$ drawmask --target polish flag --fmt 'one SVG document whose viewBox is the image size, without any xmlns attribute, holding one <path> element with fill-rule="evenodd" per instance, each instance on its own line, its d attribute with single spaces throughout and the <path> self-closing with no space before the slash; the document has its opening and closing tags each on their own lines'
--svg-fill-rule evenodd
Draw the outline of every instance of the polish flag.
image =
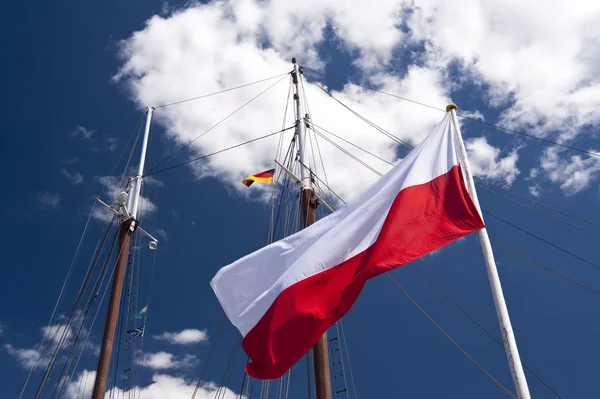
<svg viewBox="0 0 600 399">
<path fill-rule="evenodd" d="M 456 132 L 449 113 L 423 142 L 372 186 L 344 207 L 295 234 L 260 249 L 219 270 L 210 283 L 227 316 L 243 335 L 242 345 L 251 360 L 246 369 L 249 375 L 258 379 L 278 379 L 309 351 L 328 328 L 347 313 L 356 300 L 367 280 L 417 259 L 484 226 L 482 219 L 465 186 L 460 164 Z"/>
</svg>

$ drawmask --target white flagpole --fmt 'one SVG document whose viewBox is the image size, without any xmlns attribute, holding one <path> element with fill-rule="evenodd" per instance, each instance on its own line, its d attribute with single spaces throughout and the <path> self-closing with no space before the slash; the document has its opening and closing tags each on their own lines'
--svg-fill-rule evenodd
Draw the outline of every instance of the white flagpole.
<svg viewBox="0 0 600 399">
<path fill-rule="evenodd" d="M 530 399 L 530 395 L 527 382 L 521 362 L 515 338 L 503 293 L 489 237 L 485 227 L 478 231 L 478 235 L 482 250 L 500 326 L 503 340 L 508 359 L 509 366 L 517 393 L 518 399 Z M 455 128 L 463 168 L 467 181 L 467 188 L 483 220 L 472 174 L 469 164 L 466 149 L 461 134 L 456 112 L 458 108 L 455 104 L 449 104 L 445 110 L 451 114 L 452 121 Z"/>
</svg>

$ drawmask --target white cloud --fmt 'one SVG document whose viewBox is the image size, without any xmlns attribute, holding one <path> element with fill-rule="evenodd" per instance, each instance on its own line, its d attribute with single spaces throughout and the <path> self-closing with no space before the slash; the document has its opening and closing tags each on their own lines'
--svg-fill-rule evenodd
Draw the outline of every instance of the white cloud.
<svg viewBox="0 0 600 399">
<path fill-rule="evenodd" d="M 148 21 L 146 27 L 122 43 L 121 57 L 125 63 L 116 78 L 128 85 L 136 102 L 142 105 L 167 103 L 242 84 L 291 70 L 290 57 L 302 54 L 301 64 L 317 64 L 315 45 L 320 42 L 328 17 L 345 46 L 360 49 L 361 59 L 365 61 L 370 53 L 385 54 L 401 34 L 394 27 L 398 10 L 396 1 L 385 2 L 381 7 L 374 7 L 364 2 L 357 2 L 351 7 L 344 1 L 312 1 L 308 4 L 278 1 L 257 3 L 252 0 L 198 4 L 163 18 L 156 15 Z M 399 104 L 398 100 L 365 90 L 353 85 L 347 85 L 340 91 L 333 91 L 334 95 L 360 113 L 396 135 L 414 144 L 419 142 L 444 115 L 412 104 Z M 193 153 L 209 153 L 280 129 L 288 83 L 282 82 L 214 130 L 192 144 L 190 148 Z M 168 136 L 181 145 L 187 143 L 272 83 L 265 83 L 198 101 L 157 109 L 155 119 L 166 128 Z M 337 104 L 313 84 L 308 82 L 305 86 L 312 119 L 315 123 L 392 162 L 397 161 L 396 144 L 364 123 Z M 248 196 L 269 188 L 258 185 L 249 190 L 239 182 L 249 174 L 272 167 L 278 140 L 274 138 L 224 153 L 192 168 L 197 177 L 217 176 L 232 185 L 240 195 Z M 403 78 L 378 72 L 371 75 L 370 83 L 382 89 L 415 99 L 442 105 L 448 103 L 448 86 L 444 84 L 443 75 L 431 68 L 412 65 Z M 348 200 L 376 180 L 377 176 L 320 138 L 319 142 L 331 188 Z M 390 166 L 354 149 L 347 149 L 382 173 Z M 291 125 L 293 105 L 289 107 L 286 125 Z M 322 176 L 319 160 L 312 166 Z M 288 40 L 302 31 L 301 40 Z M 292 136 L 289 131 L 285 136 L 286 146 Z"/>
<path fill-rule="evenodd" d="M 531 195 L 535 197 L 540 197 L 541 193 L 541 189 L 539 184 L 534 184 L 536 185 L 529 186 L 528 189 Z"/>
<path fill-rule="evenodd" d="M 67 325 L 63 324 L 47 326 L 42 327 L 42 334 L 44 339 L 51 340 L 62 339 L 66 340 L 70 340 L 73 335 L 73 331 L 71 327 Z"/>
<path fill-rule="evenodd" d="M 208 340 L 208 335 L 207 330 L 191 329 L 185 329 L 178 332 L 165 332 L 159 335 L 154 335 L 153 338 L 160 340 L 165 340 L 173 344 L 179 344 L 183 345 L 190 344 L 205 342 Z"/>
<path fill-rule="evenodd" d="M 187 381 L 183 378 L 162 374 L 154 374 L 152 377 L 152 383 L 144 387 L 138 386 L 134 387 L 134 392 L 137 391 L 139 397 L 146 399 L 190 399 L 196 388 L 196 382 L 192 381 Z M 92 393 L 96 372 L 85 370 L 82 373 L 78 374 L 76 379 L 68 383 L 66 390 L 66 398 L 71 399 L 90 398 Z M 213 399 L 219 386 L 211 382 L 201 384 L 196 394 L 196 399 Z M 239 396 L 228 388 L 224 388 L 220 397 L 224 399 L 234 399 Z M 114 388 L 115 392 L 109 391 L 105 395 L 106 398 L 115 397 L 120 397 L 124 395 L 122 389 Z"/>
<path fill-rule="evenodd" d="M 72 173 L 68 172 L 66 169 L 62 168 L 61 170 L 61 174 L 70 182 L 75 185 L 77 185 L 83 183 L 83 176 L 79 173 L 78 172 Z"/>
<path fill-rule="evenodd" d="M 93 135 L 96 133 L 96 130 L 90 130 L 82 126 L 77 126 L 73 132 L 72 133 L 72 137 L 79 137 L 85 140 L 92 140 Z"/>
<path fill-rule="evenodd" d="M 160 238 L 166 242 L 168 241 L 168 236 L 167 232 L 164 229 L 158 228 L 154 230 L 153 229 L 153 233 Z"/>
<path fill-rule="evenodd" d="M 8 354 L 16 359 L 23 368 L 28 369 L 34 366 L 40 357 L 40 352 L 35 349 L 22 349 L 16 348 L 11 344 L 5 344 L 4 347 Z"/>
<path fill-rule="evenodd" d="M 441 107 L 450 102 L 450 90 L 474 83 L 484 101 L 499 112 L 501 124 L 568 141 L 585 127 L 600 123 L 600 22 L 600 5 L 581 0 L 569 3 L 535 0 L 529 2 L 468 0 L 459 7 L 446 2 L 391 0 L 379 0 L 376 7 L 365 1 L 311 0 L 303 3 L 283 1 L 232 0 L 190 5 L 175 11 L 165 9 L 162 16 L 151 17 L 143 28 L 122 42 L 120 54 L 123 64 L 115 78 L 130 89 L 131 96 L 139 106 L 158 105 L 224 89 L 289 71 L 291 57 L 296 56 L 301 64 L 319 68 L 327 64 L 327 59 L 320 58 L 318 48 L 325 42 L 349 53 L 358 71 L 357 81 L 421 102 Z M 410 143 L 417 144 L 443 116 L 429 109 L 406 103 L 349 84 L 332 93 L 361 114 Z M 233 117 L 189 147 L 193 155 L 209 153 L 280 129 L 287 85 L 280 83 Z M 179 145 L 187 143 L 272 83 L 265 83 L 198 101 L 155 110 L 156 120 L 166 128 L 167 135 Z M 315 123 L 392 162 L 398 162 L 397 146 L 340 107 L 311 83 L 306 88 L 312 118 Z M 251 172 L 271 167 L 277 144 L 277 138 L 233 150 L 192 166 L 190 170 L 199 178 L 213 176 L 231 184 L 241 196 L 260 197 L 265 186 L 242 187 L 240 180 Z M 321 140 L 320 145 L 331 187 L 346 199 L 350 199 L 376 179 L 375 175 Z M 502 158 L 482 137 L 472 142 L 471 148 L 488 151 L 476 159 L 479 174 L 511 185 L 518 175 L 516 150 Z M 381 172 L 388 171 L 388 165 L 348 147 L 354 154 Z M 483 119 L 481 111 L 467 111 L 470 118 Z M 459 66 L 458 78 L 452 79 L 448 69 Z M 318 159 L 313 167 L 322 176 Z"/>
<path fill-rule="evenodd" d="M 105 142 L 105 146 L 106 150 L 111 151 L 111 152 L 116 150 L 118 147 L 119 142 L 119 138 L 118 137 L 114 137 L 108 136 L 103 139 Z"/>
<path fill-rule="evenodd" d="M 155 353 L 145 353 L 135 360 L 136 364 L 156 370 L 173 369 L 180 369 L 189 368 L 195 366 L 198 361 L 194 355 L 187 354 L 180 358 L 173 355 L 173 354 L 162 351 Z"/>
<path fill-rule="evenodd" d="M 38 193 L 38 200 L 42 208 L 51 209 L 58 209 L 60 202 L 60 193 L 53 193 L 47 190 L 43 191 Z"/>
<path fill-rule="evenodd" d="M 148 177 L 144 177 L 144 184 L 151 186 L 159 187 L 163 187 L 164 185 L 163 181 L 159 180 L 152 176 L 146 176 Z"/>
<path fill-rule="evenodd" d="M 562 191 L 569 195 L 573 195 L 589 186 L 592 182 L 598 178 L 600 170 L 600 159 L 598 158 L 589 156 L 585 158 L 579 155 L 570 156 L 566 155 L 565 151 L 555 148 L 545 150 L 541 158 L 541 169 L 546 173 L 546 177 L 551 181 L 559 184 Z"/>
<path fill-rule="evenodd" d="M 56 349 L 60 343 L 61 350 L 69 350 L 72 346 L 74 342 L 74 329 L 79 330 L 79 326 L 84 320 L 81 313 L 77 312 L 71 321 L 71 326 L 61 323 L 48 326 L 44 326 L 40 328 L 42 339 L 42 343 L 38 342 L 31 348 L 17 348 L 11 344 L 5 344 L 4 348 L 10 356 L 14 357 L 21 366 L 26 369 L 30 369 L 38 362 L 37 368 L 43 368 L 49 363 L 52 356 Z M 85 347 L 86 353 L 99 354 L 99 346 L 90 340 L 86 343 Z M 86 336 L 88 331 L 85 327 L 81 331 L 82 336 Z M 61 362 L 65 359 L 60 353 L 57 361 Z M 64 316 L 60 315 L 56 320 L 64 320 Z M 79 341 L 79 346 L 83 343 Z"/>
<path fill-rule="evenodd" d="M 474 139 L 466 140 L 465 145 L 468 153 L 469 161 L 473 174 L 491 180 L 502 180 L 509 186 L 514 182 L 516 178 L 520 173 L 516 165 L 518 158 L 518 149 L 514 150 L 504 157 L 501 157 L 501 151 L 497 148 L 490 145 L 485 137 L 479 137 Z"/>
<path fill-rule="evenodd" d="M 600 56 L 600 3 L 581 0 L 566 2 L 558 0 L 532 0 L 525 2 L 514 0 L 465 0 L 458 7 L 451 2 L 417 1 L 407 19 L 410 36 L 416 43 L 425 43 L 427 64 L 444 67 L 457 60 L 464 69 L 463 77 L 482 84 L 492 106 L 509 106 L 502 113 L 501 119 L 503 124 L 513 127 L 526 128 L 540 135 L 558 131 L 561 139 L 565 140 L 577 133 L 579 129 L 589 124 L 597 125 L 600 120 L 600 81 L 598 77 Z"/>
</svg>

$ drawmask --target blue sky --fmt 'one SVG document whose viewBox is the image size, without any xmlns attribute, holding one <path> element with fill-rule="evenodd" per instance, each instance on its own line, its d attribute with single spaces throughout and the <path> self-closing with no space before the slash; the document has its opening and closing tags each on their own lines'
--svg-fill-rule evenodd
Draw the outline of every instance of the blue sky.
<svg viewBox="0 0 600 399">
<path fill-rule="evenodd" d="M 4 83 L 1 158 L 5 181 L 0 206 L 4 222 L 0 275 L 0 383 L 3 398 L 15 395 L 27 373 L 22 360 L 40 341 L 92 205 L 147 105 L 159 105 L 289 72 L 291 57 L 329 74 L 356 81 L 438 107 L 452 100 L 470 115 L 587 150 L 597 148 L 598 54 L 597 6 L 576 3 L 566 11 L 560 3 L 551 11 L 536 1 L 526 8 L 492 2 L 467 2 L 460 13 L 446 6 L 379 1 L 368 7 L 325 1 L 298 7 L 282 2 L 241 1 L 185 6 L 157 1 L 133 2 L 10 4 L 2 17 Z M 191 168 L 183 167 L 154 176 L 160 183 L 147 184 L 145 194 L 155 209 L 143 217 L 149 232 L 165 231 L 159 246 L 144 351 L 157 362 L 138 366 L 137 382 L 148 398 L 161 397 L 157 389 L 167 387 L 173 398 L 189 397 L 190 385 L 199 373 L 224 315 L 208 283 L 219 268 L 266 244 L 269 215 L 263 187 L 242 187 L 240 179 L 271 166 L 277 139 L 250 148 L 233 151 Z M 384 277 L 370 281 L 352 311 L 368 397 L 450 398 L 507 397 L 416 309 L 388 279 Z M 585 398 L 599 395 L 598 299 L 498 247 L 494 250 L 522 360 L 564 398 Z M 599 162 L 594 158 L 507 133 L 472 121 L 464 121 L 463 130 L 475 172 L 482 178 L 565 211 L 597 221 Z M 501 337 L 478 242 L 473 236 L 413 263 L 497 337 Z M 504 351 L 409 264 L 392 273 L 410 294 L 453 338 L 506 387 L 513 389 Z M 273 81 L 195 102 L 158 109 L 153 123 L 149 165 L 169 154 L 263 90 Z M 442 118 L 444 113 L 327 79 L 321 80 L 341 100 L 401 138 L 416 144 Z M 282 123 L 287 84 L 285 80 L 165 165 L 173 164 L 278 130 Z M 479 189 L 481 207 L 594 263 L 597 237 L 547 218 Z M 307 96 L 314 122 L 394 162 L 404 152 L 323 94 L 313 83 L 307 83 Z M 558 272 L 598 291 L 597 269 L 486 216 L 490 236 Z M 323 143 L 325 167 L 334 190 L 349 199 L 377 178 L 370 172 Z M 206 373 L 206 380 L 219 382 L 239 333 L 227 323 Z M 93 218 L 73 281 L 80 281 L 103 224 Z M 306 398 L 304 363 L 294 368 L 289 397 Z M 139 301 L 148 301 L 152 255 L 143 244 L 141 250 L 146 279 Z M 533 398 L 555 397 L 535 377 L 526 373 Z M 189 329 L 193 344 L 153 337 Z M 244 358 L 239 355 L 229 388 L 237 392 L 241 383 Z M 96 359 L 91 350 L 82 360 L 79 371 L 95 369 Z M 360 392 L 359 366 L 353 341 L 349 340 L 353 369 Z M 355 153 L 378 170 L 387 171 L 385 163 Z M 92 332 L 92 344 L 99 344 L 103 330 L 98 324 Z M 351 320 L 345 318 L 346 335 L 353 335 Z"/>
</svg>

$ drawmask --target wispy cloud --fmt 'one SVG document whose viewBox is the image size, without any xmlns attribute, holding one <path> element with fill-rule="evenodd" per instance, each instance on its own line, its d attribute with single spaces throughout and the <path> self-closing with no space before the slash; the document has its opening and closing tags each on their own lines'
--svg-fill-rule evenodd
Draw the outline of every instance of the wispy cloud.
<svg viewBox="0 0 600 399">
<path fill-rule="evenodd" d="M 92 138 L 96 132 L 96 130 L 91 130 L 86 128 L 82 126 L 77 126 L 73 132 L 72 132 L 71 136 L 75 138 L 81 138 L 85 140 L 92 140 Z"/>
<path fill-rule="evenodd" d="M 169 342 L 173 344 L 177 344 L 184 345 L 205 342 L 208 340 L 208 335 L 207 330 L 191 329 L 185 329 L 178 332 L 165 332 L 159 335 L 154 335 L 153 338 L 160 340 L 164 340 Z"/>
<path fill-rule="evenodd" d="M 141 358 L 135 360 L 136 364 L 141 366 L 150 368 L 155 370 L 172 369 L 180 369 L 189 368 L 195 366 L 198 362 L 197 358 L 193 355 L 187 354 L 182 357 L 178 357 L 168 352 L 159 352 L 155 353 L 150 353 L 142 355 Z"/>
<path fill-rule="evenodd" d="M 539 197 L 541 194 L 541 189 L 539 184 L 534 184 L 536 185 L 529 186 L 528 189 L 531 195 L 535 197 Z"/>
<path fill-rule="evenodd" d="M 83 183 L 83 177 L 80 173 L 76 172 L 72 173 L 69 172 L 64 168 L 61 169 L 61 174 L 70 182 L 75 185 L 78 185 Z"/>
<path fill-rule="evenodd" d="M 157 179 L 152 176 L 146 176 L 148 177 L 144 177 L 144 183 L 151 186 L 162 187 L 164 186 L 164 183 L 160 180 Z"/>
<path fill-rule="evenodd" d="M 78 162 L 79 162 L 79 158 L 75 157 L 73 158 L 68 159 L 61 161 L 65 164 L 74 164 Z"/>
<path fill-rule="evenodd" d="M 40 354 L 38 350 L 34 349 L 22 349 L 16 348 L 11 344 L 5 344 L 4 347 L 8 354 L 16 359 L 22 367 L 28 369 L 34 366 L 38 361 Z"/>
<path fill-rule="evenodd" d="M 105 148 L 109 151 L 114 151 L 118 149 L 119 139 L 118 137 L 113 137 L 109 136 L 102 139 L 105 141 L 106 146 Z"/>
<path fill-rule="evenodd" d="M 55 210 L 59 208 L 60 201 L 60 197 L 59 193 L 52 193 L 47 190 L 38 193 L 38 200 L 42 208 Z"/>
<path fill-rule="evenodd" d="M 168 241 L 168 236 L 167 232 L 164 229 L 158 228 L 154 230 L 154 232 L 158 237 L 162 239 L 166 242 Z"/>
</svg>

